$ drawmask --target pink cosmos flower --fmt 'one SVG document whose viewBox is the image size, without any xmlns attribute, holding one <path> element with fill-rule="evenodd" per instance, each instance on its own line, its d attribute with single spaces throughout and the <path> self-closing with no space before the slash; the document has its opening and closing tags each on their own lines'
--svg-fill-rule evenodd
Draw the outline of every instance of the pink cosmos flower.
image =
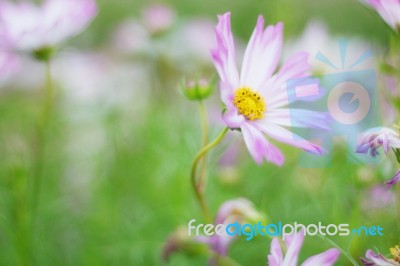
<svg viewBox="0 0 400 266">
<path fill-rule="evenodd" d="M 400 24 L 400 0 L 365 0 L 365 2 L 376 10 L 379 14 L 385 21 L 387 24 L 395 30 L 399 30 Z"/>
<path fill-rule="evenodd" d="M 0 2 L 0 41 L 0 46 L 14 50 L 31 52 L 42 48 L 54 46 L 64 40 L 81 32 L 90 22 L 96 14 L 97 9 L 95 0 L 48 0 L 40 7 L 28 2 L 23 2 L 15 3 L 7 1 Z"/>
<path fill-rule="evenodd" d="M 391 259 L 386 258 L 380 254 L 376 254 L 371 250 L 367 250 L 365 257 L 366 258 L 361 258 L 363 265 L 368 266 L 400 266 L 400 247 L 397 245 L 389 250 L 394 258 L 393 260 Z"/>
<path fill-rule="evenodd" d="M 279 23 L 274 26 L 268 26 L 265 30 L 263 17 L 259 16 L 258 21 L 245 52 L 240 75 L 235 64 L 235 51 L 230 22 L 230 12 L 218 17 L 218 24 L 215 29 L 217 45 L 212 51 L 212 58 L 220 79 L 220 85 L 221 99 L 227 108 L 222 117 L 228 128 L 241 130 L 247 147 L 254 160 L 259 164 L 266 160 L 281 166 L 284 161 L 284 157 L 280 150 L 265 138 L 264 134 L 279 141 L 298 147 L 315 154 L 319 155 L 323 152 L 320 147 L 307 141 L 284 128 L 284 126 L 329 128 L 327 115 L 306 110 L 285 108 L 289 103 L 286 87 L 286 80 L 293 78 L 307 77 L 310 66 L 307 62 L 308 54 L 304 53 L 297 54 L 287 60 L 277 73 L 273 74 L 279 63 L 281 55 L 282 45 L 283 24 Z M 302 94 L 313 94 L 309 87 L 303 89 Z"/>
<path fill-rule="evenodd" d="M 400 154 L 400 139 L 399 132 L 389 128 L 383 127 L 381 128 L 373 128 L 367 131 L 362 135 L 357 148 L 357 153 L 367 153 L 369 152 L 372 157 L 376 157 L 379 154 L 377 150 L 381 145 L 384 150 L 385 154 L 388 154 L 392 149 L 395 154 L 397 158 Z M 390 180 L 385 183 L 389 188 L 400 181 L 400 169 Z"/>
<path fill-rule="evenodd" d="M 302 231 L 292 237 L 287 238 L 285 241 L 287 251 L 284 257 L 278 238 L 273 238 L 270 249 L 270 253 L 268 256 L 268 266 L 297 266 L 298 256 L 303 243 L 304 237 L 304 231 Z M 324 252 L 310 257 L 300 265 L 305 266 L 329 266 L 334 265 L 340 254 L 340 250 L 333 248 Z"/>
</svg>

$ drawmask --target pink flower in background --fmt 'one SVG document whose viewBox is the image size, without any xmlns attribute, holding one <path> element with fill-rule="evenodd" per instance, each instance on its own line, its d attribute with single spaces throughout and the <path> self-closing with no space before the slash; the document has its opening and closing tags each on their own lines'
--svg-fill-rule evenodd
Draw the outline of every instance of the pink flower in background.
<svg viewBox="0 0 400 266">
<path fill-rule="evenodd" d="M 386 258 L 380 254 L 376 254 L 371 250 L 367 250 L 366 255 L 365 253 L 365 258 L 361 258 L 363 265 L 368 266 L 400 266 L 400 246 L 396 246 L 392 248 L 391 247 L 390 251 L 394 258 L 394 260 Z"/>
<path fill-rule="evenodd" d="M 52 62 L 54 81 L 59 84 L 59 88 L 64 90 L 64 99 L 69 100 L 69 107 L 71 104 L 81 106 L 85 108 L 94 107 L 93 111 L 100 113 L 100 109 L 118 107 L 130 112 L 141 112 L 148 104 L 149 89 L 148 74 L 141 64 L 131 63 L 123 63 L 105 55 L 104 53 L 94 52 L 64 51 Z M 131 100 L 139 97 L 142 99 L 132 106 Z"/>
<path fill-rule="evenodd" d="M 133 53 L 143 53 L 149 50 L 153 51 L 150 40 L 150 34 L 147 30 L 142 24 L 141 22 L 133 19 L 130 19 L 125 21 L 118 25 L 113 35 L 112 44 L 116 51 L 121 52 L 128 54 Z"/>
<path fill-rule="evenodd" d="M 379 185 L 380 186 L 375 186 L 368 190 L 365 194 L 364 198 L 362 202 L 362 207 L 367 211 L 376 210 L 380 210 L 389 206 L 393 205 L 395 202 L 395 195 L 392 190 L 388 190 L 385 186 Z"/>
<path fill-rule="evenodd" d="M 374 8 L 379 14 L 386 22 L 387 24 L 395 30 L 399 30 L 400 24 L 400 0 L 365 0 L 366 3 Z"/>
<path fill-rule="evenodd" d="M 396 174 L 388 181 L 384 183 L 390 188 L 397 183 L 400 182 L 400 170 L 396 172 Z"/>
<path fill-rule="evenodd" d="M 258 222 L 263 220 L 262 216 L 254 207 L 252 203 L 248 200 L 243 198 L 238 199 L 230 200 L 223 203 L 220 207 L 214 222 L 214 224 L 225 224 L 225 225 L 237 222 L 239 223 L 254 222 Z M 226 256 L 228 251 L 229 245 L 233 242 L 236 237 L 235 236 L 231 236 L 225 233 L 223 236 L 216 234 L 210 237 L 202 236 L 196 238 L 197 242 L 207 243 L 213 251 L 222 256 Z"/>
<path fill-rule="evenodd" d="M 204 18 L 196 18 L 185 23 L 180 30 L 177 42 L 178 41 L 185 45 L 179 48 L 182 49 L 189 55 L 192 55 L 199 60 L 207 61 L 209 64 L 209 52 L 214 43 L 214 36 L 213 25 L 212 21 Z"/>
<path fill-rule="evenodd" d="M 248 200 L 244 198 L 239 198 L 233 200 L 225 201 L 220 207 L 216 216 L 215 220 L 215 224 L 230 223 L 238 221 L 239 223 L 245 221 L 258 221 L 263 218 L 260 213 L 255 209 L 253 204 Z"/>
<path fill-rule="evenodd" d="M 10 53 L 0 52 L 0 85 L 8 80 L 18 71 L 19 67 L 19 62 L 18 58 L 14 55 Z"/>
<path fill-rule="evenodd" d="M 311 66 L 307 63 L 308 53 L 299 53 L 289 58 L 276 74 L 273 74 L 278 66 L 281 56 L 283 27 L 282 23 L 264 28 L 264 17 L 259 16 L 257 24 L 245 52 L 240 75 L 235 65 L 235 51 L 230 22 L 230 12 L 218 17 L 218 24 L 215 29 L 217 45 L 212 51 L 212 58 L 220 78 L 220 89 L 222 101 L 226 106 L 226 110 L 223 116 L 224 121 L 229 128 L 241 130 L 247 147 L 254 160 L 260 164 L 264 159 L 281 166 L 284 161 L 284 157 L 280 150 L 265 138 L 264 134 L 279 141 L 298 147 L 315 154 L 322 155 L 322 149 L 318 146 L 309 142 L 287 130 L 284 126 L 329 128 L 328 123 L 328 115 L 301 109 L 294 110 L 286 107 L 289 103 L 286 87 L 286 81 L 292 78 L 307 77 Z M 308 88 L 300 93 L 309 94 Z"/>
<path fill-rule="evenodd" d="M 173 25 L 176 19 L 176 15 L 173 9 L 166 5 L 160 4 L 153 4 L 144 9 L 142 13 L 143 20 L 145 25 L 151 33 L 158 33 L 164 31 Z"/>
<path fill-rule="evenodd" d="M 388 154 L 391 149 L 395 149 L 400 148 L 400 140 L 398 132 L 390 128 L 383 127 L 381 128 L 374 128 L 370 129 L 364 133 L 361 137 L 357 151 L 359 153 L 368 153 L 369 150 L 371 157 L 375 157 L 379 154 L 377 149 L 382 146 L 384 150 L 385 154 Z"/>
<path fill-rule="evenodd" d="M 365 132 L 362 136 L 359 142 L 356 153 L 367 153 L 369 152 L 372 157 L 376 157 L 379 153 L 378 153 L 377 149 L 382 146 L 384 150 L 385 154 L 388 154 L 392 149 L 395 154 L 397 158 L 400 154 L 400 138 L 398 132 L 390 128 L 383 127 L 381 128 L 373 128 Z M 400 170 L 390 180 L 385 183 L 389 188 L 400 181 Z"/>
<path fill-rule="evenodd" d="M 6 48 L 14 50 L 31 52 L 43 48 L 53 46 L 68 38 L 78 34 L 89 24 L 96 14 L 97 9 L 95 0 L 48 0 L 40 7 L 28 2 L 13 3 L 8 1 L 0 2 L 0 34 L 1 38 L 0 45 Z"/>
<path fill-rule="evenodd" d="M 304 237 L 304 231 L 302 231 L 297 234 L 285 240 L 286 248 L 286 253 L 284 257 L 278 238 L 273 238 L 270 249 L 270 253 L 268 256 L 268 266 L 297 266 L 298 256 L 303 243 Z M 333 248 L 324 252 L 310 257 L 300 265 L 305 266 L 329 266 L 334 265 L 340 254 L 340 250 Z"/>
</svg>

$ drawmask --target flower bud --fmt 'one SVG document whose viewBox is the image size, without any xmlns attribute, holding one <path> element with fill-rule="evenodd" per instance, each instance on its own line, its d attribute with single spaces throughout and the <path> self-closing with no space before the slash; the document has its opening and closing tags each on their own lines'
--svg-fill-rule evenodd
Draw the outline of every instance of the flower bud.
<svg viewBox="0 0 400 266">
<path fill-rule="evenodd" d="M 47 46 L 38 49 L 34 51 L 33 52 L 32 54 L 34 58 L 40 61 L 46 62 L 50 60 L 53 56 L 55 52 L 55 51 L 54 47 Z"/>
<path fill-rule="evenodd" d="M 181 89 L 186 98 L 190 100 L 203 100 L 208 98 L 213 93 L 214 87 L 214 81 L 209 82 L 204 79 L 195 79 L 197 80 L 192 80 L 188 81 L 184 80 L 181 83 Z"/>
</svg>

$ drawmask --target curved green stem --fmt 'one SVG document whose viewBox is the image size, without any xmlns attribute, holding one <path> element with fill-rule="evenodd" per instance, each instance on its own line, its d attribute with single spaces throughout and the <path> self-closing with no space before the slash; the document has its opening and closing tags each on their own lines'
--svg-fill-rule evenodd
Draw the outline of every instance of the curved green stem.
<svg viewBox="0 0 400 266">
<path fill-rule="evenodd" d="M 203 101 L 199 101 L 200 113 L 202 124 L 202 147 L 206 146 L 208 141 L 208 124 L 207 113 L 204 102 Z M 201 168 L 198 180 L 198 185 L 197 183 L 198 189 L 202 192 L 203 192 L 206 186 L 206 164 L 207 158 L 206 160 L 206 155 L 204 155 L 201 161 Z"/>
<path fill-rule="evenodd" d="M 340 250 L 341 253 L 346 256 L 347 259 L 355 266 L 359 266 L 359 265 L 355 259 L 349 254 L 349 252 L 344 250 L 334 242 L 330 239 L 323 236 L 319 234 L 318 235 L 319 237 L 324 240 L 330 243 L 331 245 Z"/>
<path fill-rule="evenodd" d="M 191 178 L 192 186 L 195 192 L 196 196 L 201 208 L 206 221 L 211 223 L 212 221 L 210 217 L 209 212 L 204 199 L 203 192 L 199 188 L 196 181 L 196 173 L 198 164 L 203 157 L 213 148 L 219 144 L 226 134 L 228 132 L 229 128 L 224 128 L 221 132 L 216 138 L 216 139 L 211 142 L 205 146 L 198 152 L 193 161 L 191 169 Z"/>
</svg>

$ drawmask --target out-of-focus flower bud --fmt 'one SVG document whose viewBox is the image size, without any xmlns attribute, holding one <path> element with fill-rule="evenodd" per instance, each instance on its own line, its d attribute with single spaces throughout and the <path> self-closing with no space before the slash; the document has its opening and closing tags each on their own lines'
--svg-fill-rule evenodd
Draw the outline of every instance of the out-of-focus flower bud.
<svg viewBox="0 0 400 266">
<path fill-rule="evenodd" d="M 54 48 L 49 46 L 50 47 L 45 47 L 35 50 L 32 54 L 34 58 L 40 61 L 46 62 L 50 60 L 53 56 L 55 52 L 55 50 Z"/>
<path fill-rule="evenodd" d="M 215 85 L 215 81 L 213 80 L 210 82 L 206 81 L 206 80 L 201 78 L 201 79 L 192 80 L 186 81 L 184 78 L 180 85 L 182 93 L 184 94 L 187 99 L 192 100 L 198 100 L 198 101 L 206 99 L 211 96 L 214 90 Z"/>
<path fill-rule="evenodd" d="M 216 225 L 223 224 L 227 225 L 236 223 L 243 224 L 247 223 L 252 224 L 260 223 L 265 224 L 266 220 L 265 216 L 256 210 L 253 204 L 248 200 L 244 198 L 240 198 L 226 201 L 222 204 L 218 210 L 214 223 Z M 215 253 L 223 257 L 227 255 L 229 247 L 233 241 L 238 237 L 236 236 L 229 235 L 225 232 L 221 235 L 216 234 L 212 236 L 197 236 L 195 241 L 208 244 L 211 250 Z M 214 265 L 215 261 L 211 260 L 209 264 Z M 223 265 L 225 264 L 218 263 L 218 265 Z"/>
<path fill-rule="evenodd" d="M 204 244 L 197 241 L 194 241 L 193 237 L 188 236 L 187 229 L 184 227 L 179 227 L 168 237 L 164 245 L 162 252 L 162 259 L 166 262 L 168 262 L 172 254 L 179 252 L 183 253 L 189 256 L 207 255 L 209 252 L 208 246 Z"/>
<path fill-rule="evenodd" d="M 220 207 L 216 216 L 215 221 L 216 224 L 220 224 L 233 222 L 246 223 L 253 223 L 262 222 L 266 219 L 260 212 L 256 210 L 252 202 L 244 198 L 239 198 L 224 202 Z"/>
</svg>

